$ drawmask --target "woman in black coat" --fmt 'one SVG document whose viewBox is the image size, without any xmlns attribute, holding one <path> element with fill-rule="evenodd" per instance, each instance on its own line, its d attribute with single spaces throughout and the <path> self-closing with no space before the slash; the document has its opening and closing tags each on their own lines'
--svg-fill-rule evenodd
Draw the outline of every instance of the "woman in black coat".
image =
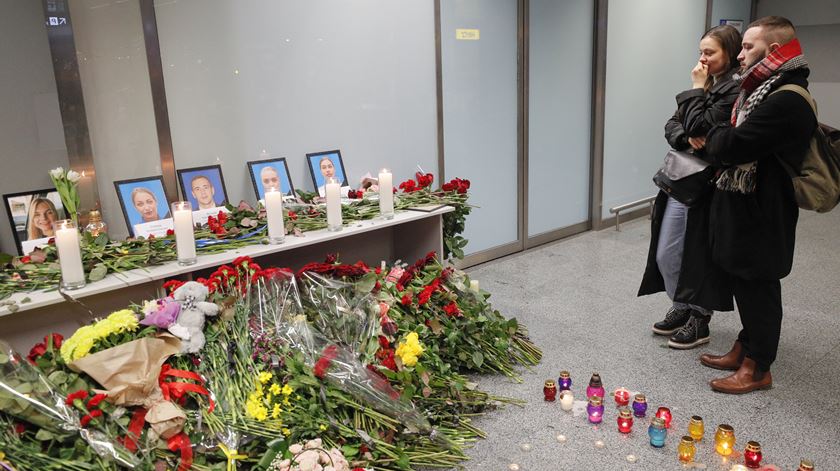
<svg viewBox="0 0 840 471">
<path fill-rule="evenodd" d="M 726 275 L 712 262 L 708 239 L 711 184 L 706 194 L 690 207 L 673 198 L 663 191 L 659 192 L 654 207 L 651 241 L 646 269 L 639 292 L 639 296 L 665 291 L 673 302 L 664 319 L 654 324 L 653 331 L 657 334 L 670 336 L 668 344 L 671 348 L 688 349 L 709 342 L 709 324 L 713 310 L 733 311 L 732 294 Z M 700 42 L 700 60 L 691 73 L 693 88 L 680 93 L 675 97 L 679 108 L 665 126 L 665 138 L 674 150 L 689 151 L 702 158 L 702 149 L 707 132 L 718 123 L 729 121 L 733 104 L 738 96 L 739 86 L 731 77 L 739 65 L 737 57 L 741 47 L 741 35 L 732 26 L 717 26 L 706 32 Z"/>
</svg>

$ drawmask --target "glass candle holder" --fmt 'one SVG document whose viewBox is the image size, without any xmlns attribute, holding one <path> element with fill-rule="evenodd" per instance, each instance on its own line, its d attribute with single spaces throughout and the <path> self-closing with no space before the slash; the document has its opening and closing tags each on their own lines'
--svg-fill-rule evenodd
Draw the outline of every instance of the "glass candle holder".
<svg viewBox="0 0 840 471">
<path fill-rule="evenodd" d="M 748 468 L 745 466 L 741 464 L 734 464 L 730 469 L 729 471 L 748 471 Z"/>
<path fill-rule="evenodd" d="M 567 371 L 561 371 L 559 375 L 558 382 L 557 382 L 559 390 L 570 390 L 572 385 L 572 381 L 570 377 L 570 373 Z"/>
<path fill-rule="evenodd" d="M 619 412 L 619 416 L 617 420 L 618 428 L 619 433 L 629 434 L 631 432 L 633 424 L 633 417 L 632 413 L 628 407 L 622 407 Z"/>
<path fill-rule="evenodd" d="M 689 463 L 693 461 L 696 453 L 696 449 L 694 441 L 692 437 L 688 436 L 683 436 L 678 446 L 677 450 L 679 461 L 685 463 Z"/>
<path fill-rule="evenodd" d="M 701 441 L 704 436 L 704 425 L 702 417 L 698 416 L 691 416 L 688 426 L 688 434 L 697 442 Z"/>
<path fill-rule="evenodd" d="M 666 428 L 670 428 L 672 419 L 672 415 L 670 409 L 666 407 L 659 407 L 655 415 L 657 417 L 663 419 Z"/>
<path fill-rule="evenodd" d="M 733 427 L 727 424 L 722 424 L 718 426 L 715 436 L 715 451 L 722 456 L 728 456 L 732 454 L 736 440 Z"/>
<path fill-rule="evenodd" d="M 623 407 L 629 405 L 630 396 L 630 392 L 626 388 L 620 387 L 614 391 L 613 395 L 615 403 L 619 407 Z"/>
<path fill-rule="evenodd" d="M 813 461 L 806 459 L 801 459 L 799 467 L 797 471 L 813 471 L 814 469 L 814 465 Z"/>
<path fill-rule="evenodd" d="M 564 390 L 560 392 L 560 403 L 561 409 L 567 412 L 571 411 L 573 407 L 574 401 L 574 396 L 572 392 L 568 390 Z"/>
<path fill-rule="evenodd" d="M 589 402 L 587 406 L 587 410 L 589 422 L 593 424 L 597 424 L 601 423 L 603 419 L 604 407 L 602 398 L 598 396 L 592 396 L 589 398 Z"/>
<path fill-rule="evenodd" d="M 605 393 L 599 373 L 593 373 L 588 386 L 586 392 L 587 397 L 597 396 L 603 398 Z"/>
<path fill-rule="evenodd" d="M 648 406 L 646 401 L 646 397 L 642 394 L 638 394 L 634 397 L 634 401 L 632 405 L 634 416 L 641 418 L 645 417 Z"/>
<path fill-rule="evenodd" d="M 194 224 L 191 203 L 186 201 L 172 203 L 171 210 L 173 220 L 178 264 L 184 266 L 195 264 L 197 260 L 196 253 L 194 229 Z"/>
<path fill-rule="evenodd" d="M 556 399 L 557 389 L 554 380 L 550 379 L 545 381 L 543 390 L 544 394 L 544 400 L 548 402 L 554 402 Z"/>
<path fill-rule="evenodd" d="M 89 218 L 88 223 L 83 230 L 90 235 L 95 238 L 102 234 L 107 233 L 107 225 L 102 219 L 100 211 L 96 210 L 91 210 L 88 216 Z"/>
<path fill-rule="evenodd" d="M 761 445 L 757 442 L 753 441 L 749 441 L 745 449 L 744 456 L 745 465 L 749 468 L 759 468 L 762 458 Z"/>
<path fill-rule="evenodd" d="M 651 446 L 659 448 L 664 447 L 667 435 L 667 430 L 663 419 L 656 417 L 651 422 L 648 431 Z"/>
<path fill-rule="evenodd" d="M 67 290 L 72 290 L 81 288 L 85 286 L 86 282 L 81 253 L 81 241 L 80 234 L 74 221 L 69 219 L 55 221 L 53 225 L 55 244 L 57 250 L 61 275 L 61 287 Z"/>
</svg>

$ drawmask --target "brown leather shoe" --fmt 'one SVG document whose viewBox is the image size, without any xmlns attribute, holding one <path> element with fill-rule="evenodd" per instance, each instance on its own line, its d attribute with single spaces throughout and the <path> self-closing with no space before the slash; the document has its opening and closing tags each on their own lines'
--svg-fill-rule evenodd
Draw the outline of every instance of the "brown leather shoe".
<svg viewBox="0 0 840 471">
<path fill-rule="evenodd" d="M 700 362 L 705 366 L 716 369 L 723 370 L 738 370 L 741 365 L 745 355 L 745 352 L 741 343 L 737 339 L 729 352 L 723 355 L 718 355 L 704 354 L 700 356 Z"/>
<path fill-rule="evenodd" d="M 743 361 L 739 369 L 733 374 L 724 378 L 712 380 L 710 383 L 711 388 L 716 391 L 728 394 L 743 394 L 758 390 L 769 389 L 772 387 L 772 378 L 770 372 L 762 372 L 758 370 L 755 361 L 747 357 Z"/>
</svg>

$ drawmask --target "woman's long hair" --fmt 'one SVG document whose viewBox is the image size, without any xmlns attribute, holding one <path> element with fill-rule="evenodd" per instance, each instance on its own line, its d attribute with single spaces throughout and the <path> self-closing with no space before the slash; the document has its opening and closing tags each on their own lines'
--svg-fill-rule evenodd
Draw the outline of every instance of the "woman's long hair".
<svg viewBox="0 0 840 471">
<path fill-rule="evenodd" d="M 727 58 L 727 62 L 724 73 L 727 74 L 740 65 L 737 58 L 741 48 L 742 37 L 736 28 L 730 25 L 720 25 L 709 29 L 701 38 L 701 40 L 710 37 L 714 39 L 723 50 Z M 714 83 L 714 77 L 709 75 L 703 89 L 707 92 Z"/>
<path fill-rule="evenodd" d="M 37 206 L 42 203 L 46 204 L 53 213 L 55 220 L 59 217 L 54 203 L 47 198 L 41 197 L 36 197 L 31 201 L 28 212 L 27 225 L 27 232 L 28 240 L 40 239 L 46 237 L 42 230 L 35 226 L 34 221 L 34 217 Z"/>
</svg>

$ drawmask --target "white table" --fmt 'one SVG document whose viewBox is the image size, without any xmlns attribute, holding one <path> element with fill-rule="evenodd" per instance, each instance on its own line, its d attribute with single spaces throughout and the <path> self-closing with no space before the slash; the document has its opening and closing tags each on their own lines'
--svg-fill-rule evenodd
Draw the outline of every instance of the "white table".
<svg viewBox="0 0 840 471">
<path fill-rule="evenodd" d="M 73 300 L 66 299 L 57 291 L 38 291 L 13 295 L 10 299 L 17 301 L 19 309 L 12 313 L 6 306 L 0 307 L 0 337 L 8 341 L 22 353 L 51 331 L 70 335 L 78 325 L 90 322 L 92 317 L 102 317 L 115 310 L 159 296 L 162 283 L 167 279 L 209 273 L 219 266 L 242 256 L 250 256 L 263 267 L 274 266 L 297 268 L 308 262 L 322 262 L 328 253 L 338 253 L 342 262 L 351 263 L 361 260 L 371 265 L 398 260 L 412 262 L 434 250 L 440 255 L 443 249 L 442 216 L 455 209 L 451 207 L 444 207 L 431 212 L 411 211 L 397 212 L 394 218 L 389 220 L 376 219 L 346 225 L 341 231 L 331 232 L 324 230 L 305 232 L 299 237 L 287 234 L 284 243 L 275 245 L 253 245 L 215 254 L 199 255 L 196 264 L 184 267 L 172 262 L 152 267 L 111 274 L 78 290 L 66 292 Z"/>
</svg>

